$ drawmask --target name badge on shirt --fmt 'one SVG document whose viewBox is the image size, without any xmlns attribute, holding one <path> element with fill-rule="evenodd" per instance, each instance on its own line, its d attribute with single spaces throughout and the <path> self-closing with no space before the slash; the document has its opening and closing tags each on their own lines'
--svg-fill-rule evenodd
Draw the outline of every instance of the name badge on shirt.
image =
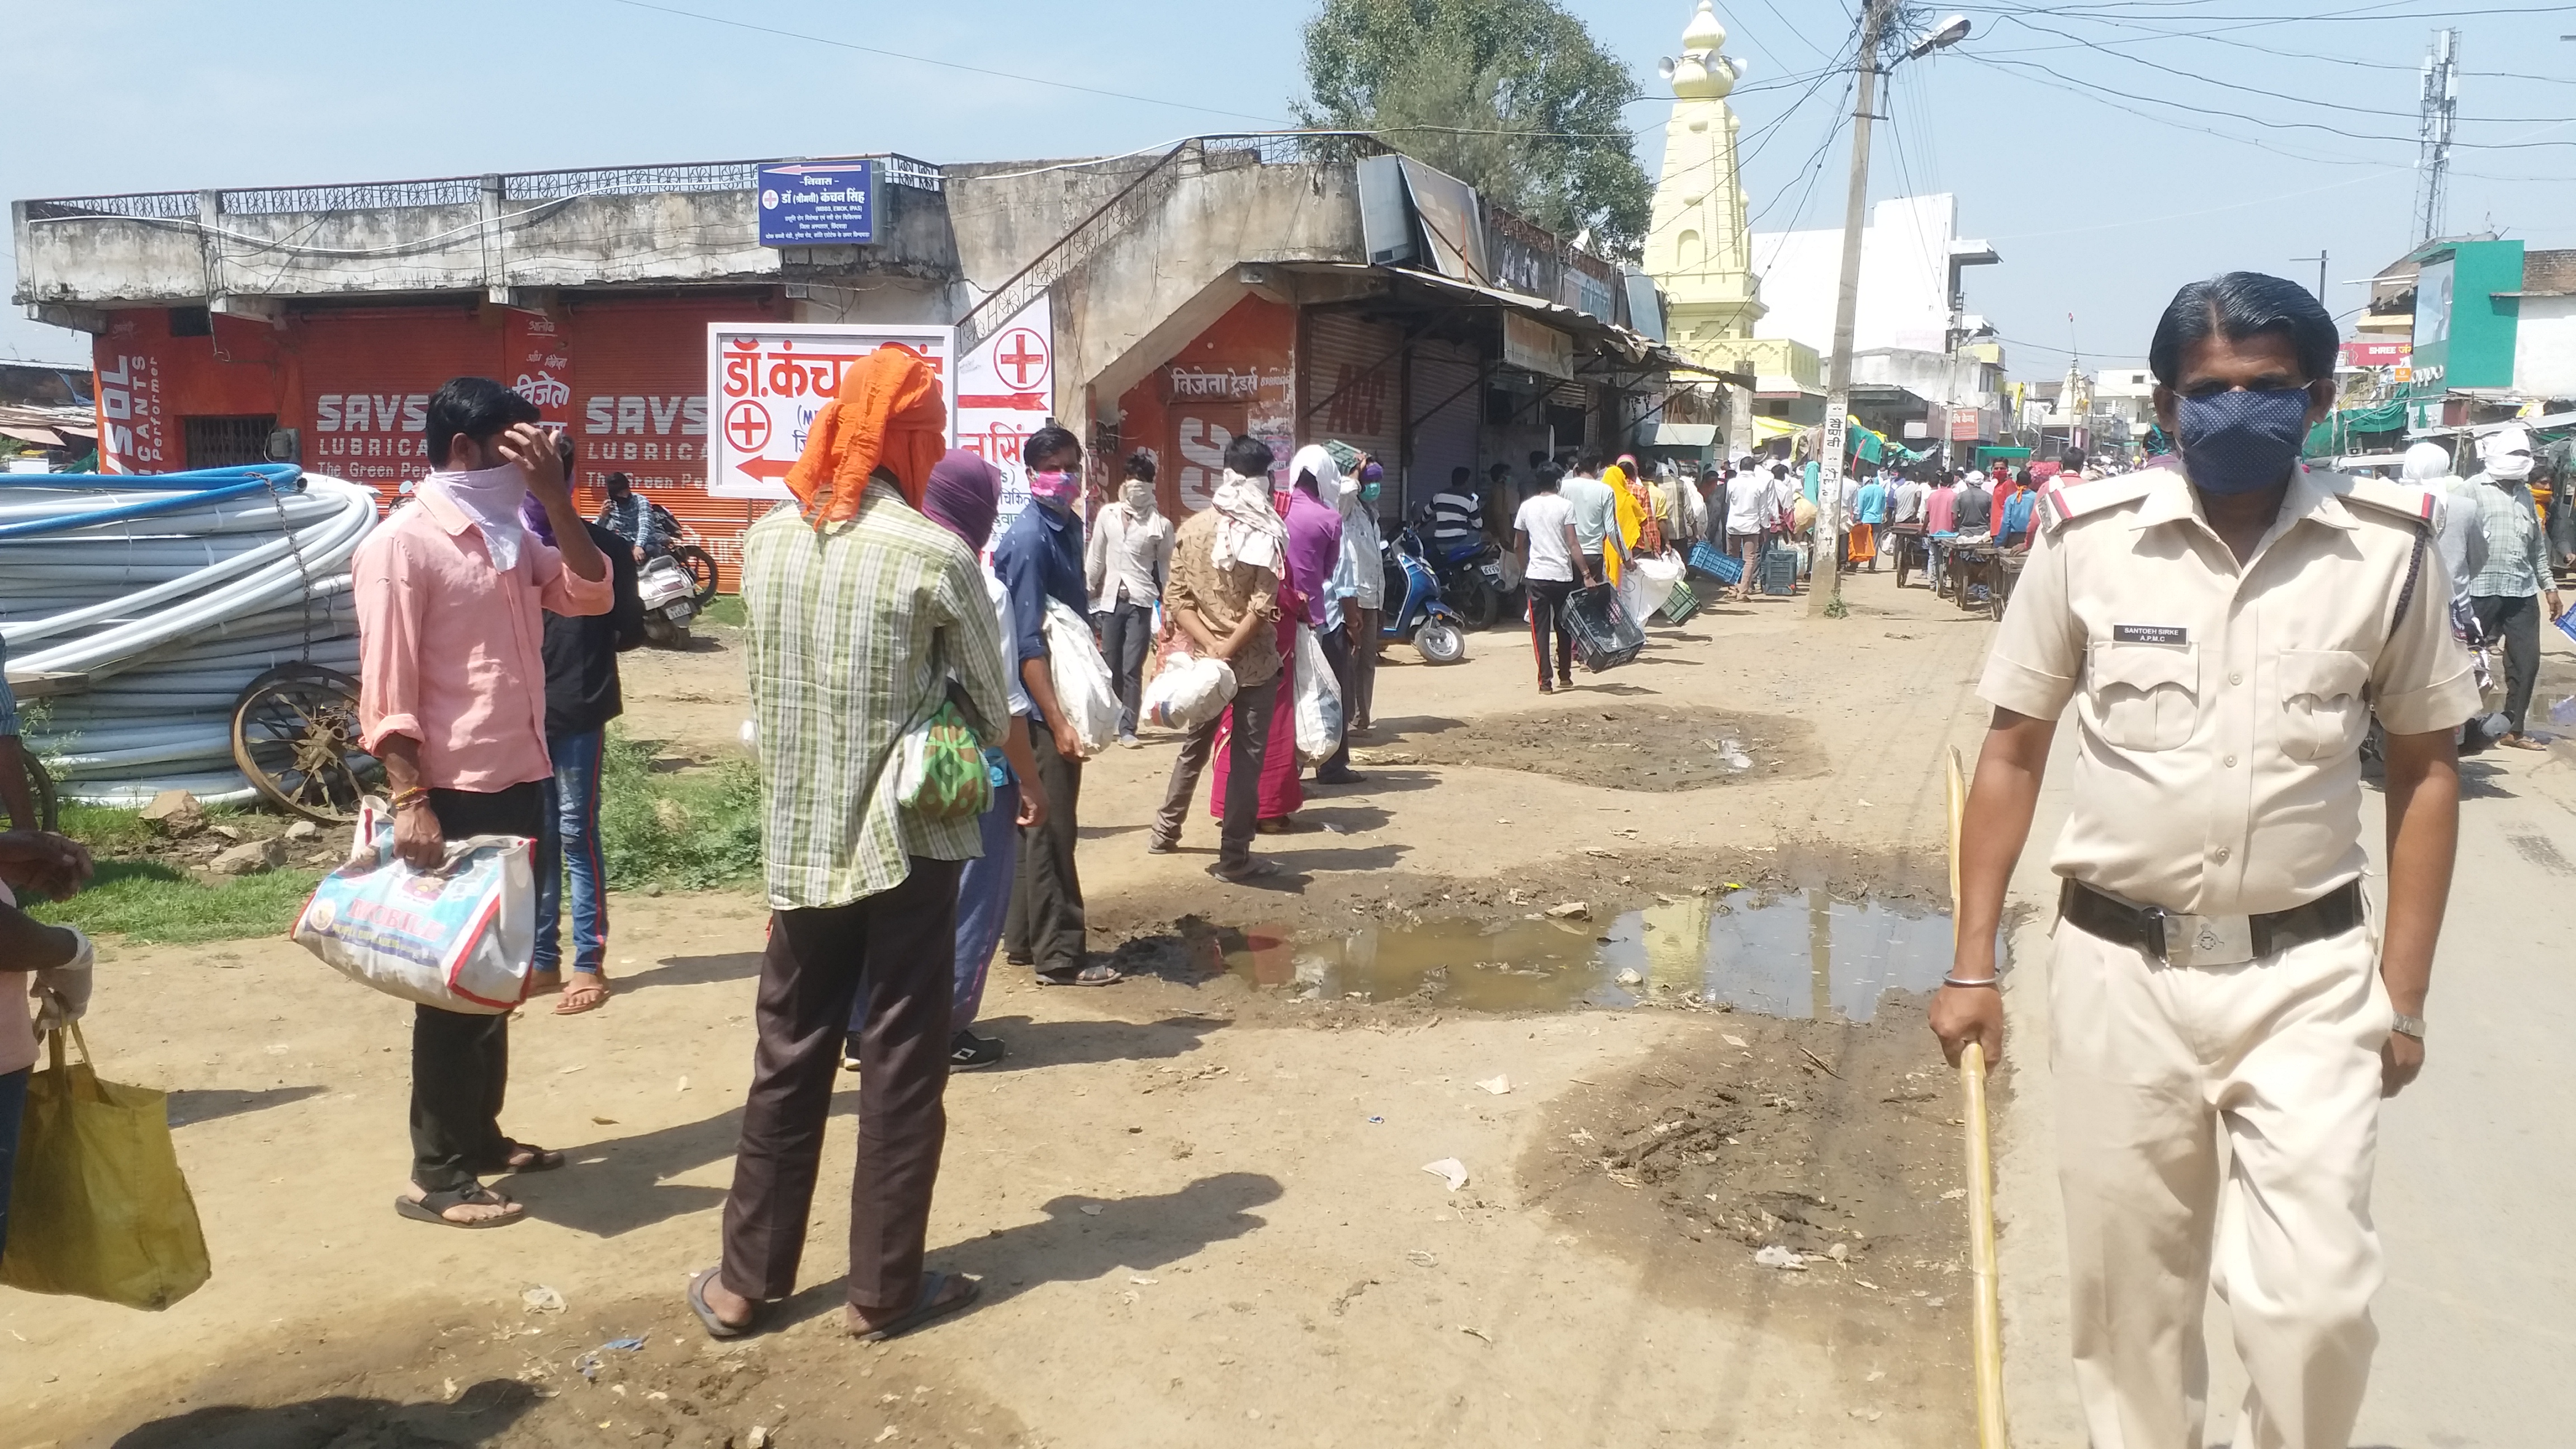
<svg viewBox="0 0 2576 1449">
<path fill-rule="evenodd" d="M 2188 629 L 2180 626 L 2136 625 L 2115 625 L 2112 630 L 2114 642 L 2163 645 L 2179 645 L 2188 643 Z"/>
</svg>

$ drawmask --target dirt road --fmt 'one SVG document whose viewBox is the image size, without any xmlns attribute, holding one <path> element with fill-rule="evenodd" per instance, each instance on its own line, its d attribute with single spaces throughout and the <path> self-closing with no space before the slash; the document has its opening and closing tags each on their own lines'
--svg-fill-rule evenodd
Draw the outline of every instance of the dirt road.
<svg viewBox="0 0 2576 1449">
<path fill-rule="evenodd" d="M 1803 602 L 1709 610 L 1627 668 L 1542 700 L 1520 635 L 1473 635 L 1468 663 L 1436 670 L 1391 650 L 1362 786 L 1310 796 L 1307 832 L 1260 843 L 1289 869 L 1279 890 L 1227 888 L 1206 877 L 1214 827 L 1194 822 L 1180 856 L 1142 851 L 1171 745 L 1112 752 L 1087 772 L 1082 863 L 1098 947 L 1145 974 L 1109 991 L 1041 990 L 999 965 L 981 1026 L 1011 1045 L 1003 1069 L 955 1079 L 931 1260 L 985 1277 L 976 1311 L 888 1348 L 856 1348 L 835 1332 L 855 1082 L 841 1092 L 805 1277 L 785 1330 L 728 1347 L 707 1342 L 679 1301 L 685 1274 L 711 1261 L 751 1046 L 747 1018 L 763 915 L 749 895 L 616 897 L 611 959 L 622 990 L 607 1011 L 565 1020 L 533 1007 L 516 1026 L 509 1131 L 574 1153 L 569 1171 L 511 1182 L 535 1221 L 502 1232 L 454 1233 L 400 1220 L 409 1008 L 342 982 L 284 941 L 106 953 L 90 1033 L 110 1077 L 172 1089 L 177 1138 L 215 1253 L 215 1280 L 162 1316 L 0 1293 L 1 1445 L 750 1444 L 1119 1445 L 1402 1443 L 1956 1445 L 1967 1425 L 1955 1108 L 1912 999 L 1849 990 L 1854 931 L 1903 926 L 1866 895 L 1919 912 L 1943 879 L 1939 750 L 1980 732 L 1970 682 L 1989 627 L 1878 576 L 1853 584 L 1851 618 L 1811 621 Z M 1494 1013 L 1457 1006 L 1434 977 L 1402 996 L 1324 991 L 1293 943 L 1441 921 L 1494 931 L 1579 899 L 1613 955 L 1634 935 L 1643 971 L 1561 1010 Z M 704 756 L 735 747 L 739 669 L 720 636 L 697 654 L 644 657 L 629 672 L 630 730 Z M 1793 935 L 1742 937 L 1792 989 L 1720 1011 L 1655 930 L 1793 913 Z M 1711 737 L 1736 737 L 1753 767 L 1710 769 Z M 1468 1175 L 1455 1191 L 1422 1165 L 1453 1157 Z M 1795 1270 L 1756 1266 L 1761 1246 L 1797 1254 Z M 1253 937 L 1288 944 L 1270 976 Z"/>
</svg>

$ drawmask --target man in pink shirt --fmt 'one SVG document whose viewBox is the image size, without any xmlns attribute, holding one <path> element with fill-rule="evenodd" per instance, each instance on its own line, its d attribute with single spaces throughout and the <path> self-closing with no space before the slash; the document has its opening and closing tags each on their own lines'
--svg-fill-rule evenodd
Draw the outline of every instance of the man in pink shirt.
<svg viewBox="0 0 2576 1449">
<path fill-rule="evenodd" d="M 561 459 L 534 406 L 496 381 L 469 377 L 450 380 L 429 399 L 424 446 L 433 469 L 412 498 L 359 547 L 352 564 L 361 641 L 363 743 L 385 764 L 399 856 L 417 869 L 442 865 L 448 836 L 540 834 L 548 758 L 542 610 L 570 617 L 605 613 L 613 600 L 608 566 L 573 506 Z M 410 1125 L 415 1161 L 411 1186 L 395 1203 L 406 1217 L 457 1227 L 492 1227 L 520 1220 L 522 1206 L 482 1186 L 483 1173 L 542 1171 L 563 1166 L 563 1154 L 510 1140 L 497 1127 L 507 1081 L 507 1014 L 471 1015 L 416 1007 Z M 529 496 L 544 510 L 558 543 L 550 547 L 522 525 L 520 507 Z"/>
</svg>

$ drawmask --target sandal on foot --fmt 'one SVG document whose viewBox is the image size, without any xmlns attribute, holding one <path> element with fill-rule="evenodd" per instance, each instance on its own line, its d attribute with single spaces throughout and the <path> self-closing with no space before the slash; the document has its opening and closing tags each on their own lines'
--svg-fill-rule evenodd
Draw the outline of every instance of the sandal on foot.
<svg viewBox="0 0 2576 1449">
<path fill-rule="evenodd" d="M 711 1338 L 726 1340 L 746 1336 L 759 1328 L 759 1305 L 755 1304 L 753 1317 L 741 1324 L 728 1324 L 718 1317 L 706 1300 L 704 1294 L 705 1286 L 721 1272 L 721 1267 L 711 1267 L 696 1274 L 688 1281 L 687 1296 L 689 1305 Z"/>
<path fill-rule="evenodd" d="M 603 972 L 576 971 L 572 982 L 564 987 L 562 997 L 554 1008 L 554 1013 L 567 1016 L 586 1013 L 604 1006 L 612 994 Z"/>
<path fill-rule="evenodd" d="M 504 1138 L 504 1151 L 499 1158 L 477 1163 L 474 1170 L 486 1174 L 514 1173 L 523 1174 L 557 1170 L 566 1165 L 566 1153 Z"/>
<path fill-rule="evenodd" d="M 1230 883 L 1240 883 L 1270 877 L 1278 874 L 1280 868 L 1276 862 L 1264 859 L 1256 859 L 1235 867 L 1219 865 L 1209 867 L 1208 873 L 1220 880 Z"/>
<path fill-rule="evenodd" d="M 1040 971 L 1035 974 L 1040 985 L 1097 987 L 1114 984 L 1124 979 L 1123 974 L 1114 968 L 1101 963 L 1094 963 L 1081 967 Z"/>
<path fill-rule="evenodd" d="M 2526 750 L 2546 750 L 2550 747 L 2545 743 L 2527 734 L 2516 733 L 2507 735 L 2495 742 L 2507 747 Z"/>
<path fill-rule="evenodd" d="M 450 1189 L 426 1193 L 420 1200 L 399 1194 L 394 1205 L 400 1216 L 441 1226 L 462 1229 L 481 1229 L 505 1226 L 522 1221 L 525 1216 L 524 1207 L 478 1183 L 470 1188 Z M 452 1219 L 445 1216 L 446 1211 L 457 1206 L 492 1206 L 519 1207 L 520 1211 L 467 1220 Z"/>
<path fill-rule="evenodd" d="M 930 1271 L 924 1273 L 920 1292 L 913 1307 L 905 1313 L 874 1328 L 853 1334 L 860 1342 L 882 1342 L 904 1334 L 938 1318 L 968 1306 L 980 1295 L 979 1280 L 960 1274 Z M 952 1281 L 964 1283 L 964 1291 L 944 1300 L 941 1296 Z"/>
</svg>

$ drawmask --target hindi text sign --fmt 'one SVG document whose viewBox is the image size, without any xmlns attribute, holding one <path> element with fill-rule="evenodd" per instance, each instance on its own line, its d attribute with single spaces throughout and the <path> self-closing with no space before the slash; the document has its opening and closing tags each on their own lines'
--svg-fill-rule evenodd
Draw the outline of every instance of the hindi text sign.
<svg viewBox="0 0 2576 1449">
<path fill-rule="evenodd" d="M 706 491 L 713 497 L 787 499 L 783 478 L 802 452 L 815 417 L 836 397 L 845 371 L 883 346 L 900 347 L 926 359 L 938 377 L 948 411 L 947 439 L 957 439 L 959 415 L 953 327 L 916 325 L 712 323 L 708 329 L 708 411 L 715 421 Z"/>
</svg>

